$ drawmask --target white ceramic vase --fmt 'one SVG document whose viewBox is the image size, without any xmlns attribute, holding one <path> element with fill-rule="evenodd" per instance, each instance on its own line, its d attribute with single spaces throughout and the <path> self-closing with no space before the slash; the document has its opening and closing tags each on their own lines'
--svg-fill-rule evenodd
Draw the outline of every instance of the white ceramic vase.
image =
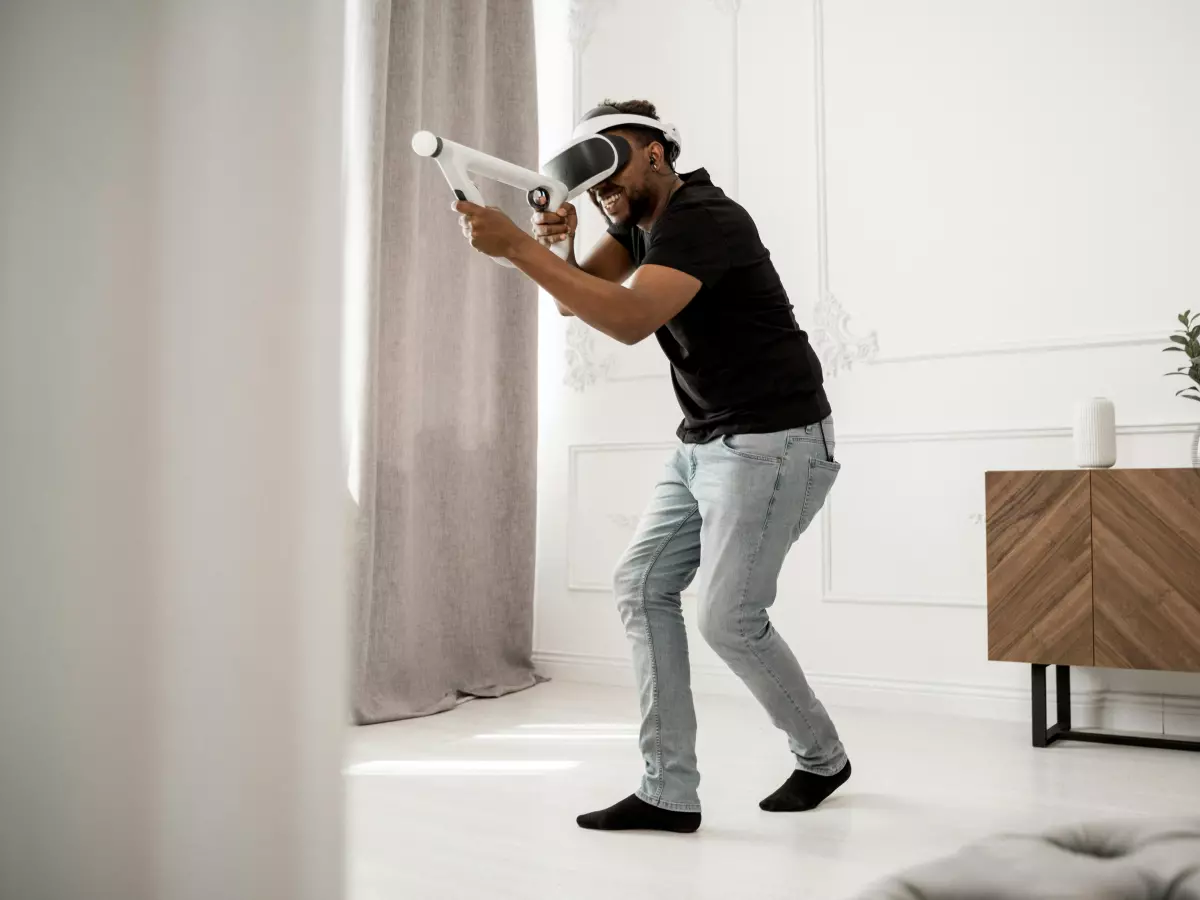
<svg viewBox="0 0 1200 900">
<path fill-rule="evenodd" d="M 1116 451 L 1115 412 L 1112 402 L 1105 398 L 1091 398 L 1076 404 L 1073 434 L 1076 465 L 1082 468 L 1108 468 L 1116 464 Z"/>
<path fill-rule="evenodd" d="M 1200 468 L 1200 426 L 1198 426 L 1193 436 L 1192 457 L 1192 465 L 1196 468 Z"/>
</svg>

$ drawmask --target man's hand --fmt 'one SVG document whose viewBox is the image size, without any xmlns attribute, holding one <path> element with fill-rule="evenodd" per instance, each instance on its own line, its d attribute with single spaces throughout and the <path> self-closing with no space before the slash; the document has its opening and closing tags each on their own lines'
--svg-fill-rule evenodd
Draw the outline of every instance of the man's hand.
<svg viewBox="0 0 1200 900">
<path fill-rule="evenodd" d="M 482 207 L 465 200 L 456 202 L 453 206 L 454 210 L 460 213 L 460 224 L 465 235 L 473 248 L 489 256 L 511 258 L 518 246 L 530 238 L 499 209 L 492 207 Z"/>
<path fill-rule="evenodd" d="M 577 212 L 572 203 L 564 203 L 556 212 L 535 212 L 532 217 L 534 238 L 542 245 L 553 249 L 555 244 L 568 241 L 568 251 L 564 256 L 568 259 L 573 259 L 574 255 L 573 241 L 577 228 Z"/>
</svg>

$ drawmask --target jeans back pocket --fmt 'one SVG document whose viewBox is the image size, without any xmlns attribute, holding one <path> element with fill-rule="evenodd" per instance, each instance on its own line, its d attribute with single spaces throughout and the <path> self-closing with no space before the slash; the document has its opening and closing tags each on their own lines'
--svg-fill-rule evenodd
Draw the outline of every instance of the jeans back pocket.
<svg viewBox="0 0 1200 900">
<path fill-rule="evenodd" d="M 793 536 L 793 540 L 799 537 L 809 526 L 817 514 L 823 507 L 836 480 L 841 469 L 841 462 L 813 456 L 808 459 L 808 470 L 804 501 L 802 506 L 800 518 Z"/>
</svg>

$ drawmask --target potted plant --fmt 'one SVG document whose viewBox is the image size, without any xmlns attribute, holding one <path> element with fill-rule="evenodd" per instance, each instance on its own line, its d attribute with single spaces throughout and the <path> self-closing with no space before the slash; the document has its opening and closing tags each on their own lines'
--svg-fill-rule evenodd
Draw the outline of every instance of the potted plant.
<svg viewBox="0 0 1200 900">
<path fill-rule="evenodd" d="M 1176 395 L 1195 401 L 1200 402 L 1200 312 L 1193 314 L 1189 309 L 1177 317 L 1183 328 L 1170 336 L 1171 346 L 1164 348 L 1164 352 L 1184 352 L 1188 359 L 1188 364 L 1166 374 L 1190 379 L 1193 383 L 1178 391 Z M 1193 437 L 1192 458 L 1193 466 L 1200 466 L 1200 426 Z"/>
</svg>

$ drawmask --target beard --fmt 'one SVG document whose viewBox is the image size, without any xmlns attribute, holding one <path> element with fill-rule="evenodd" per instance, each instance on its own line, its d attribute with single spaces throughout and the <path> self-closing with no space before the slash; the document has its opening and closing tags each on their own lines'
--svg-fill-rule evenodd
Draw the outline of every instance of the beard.
<svg viewBox="0 0 1200 900">
<path fill-rule="evenodd" d="M 595 196 L 591 196 L 592 202 L 608 223 L 622 233 L 627 233 L 648 217 L 653 210 L 653 199 L 647 190 L 642 189 L 632 190 L 622 186 L 621 190 L 624 195 L 625 213 L 621 218 L 613 218 L 607 213 Z"/>
</svg>

